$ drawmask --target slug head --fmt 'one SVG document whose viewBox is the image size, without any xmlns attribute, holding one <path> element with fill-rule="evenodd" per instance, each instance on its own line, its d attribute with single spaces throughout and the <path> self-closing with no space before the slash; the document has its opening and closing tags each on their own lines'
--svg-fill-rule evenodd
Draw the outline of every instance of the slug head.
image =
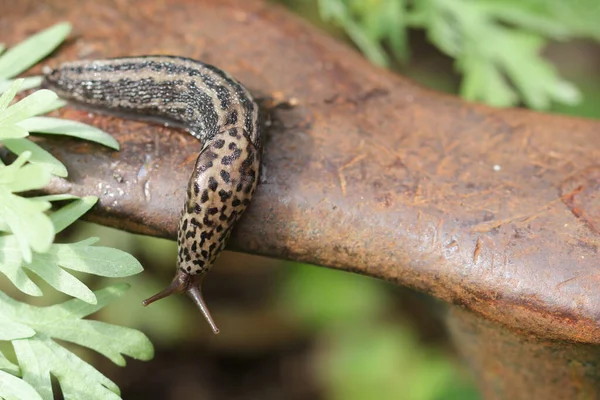
<svg viewBox="0 0 600 400">
<path fill-rule="evenodd" d="M 74 62 L 55 69 L 46 66 L 42 69 L 44 75 L 41 87 L 55 91 L 61 98 L 83 102 L 92 96 L 90 92 L 100 83 L 94 83 L 89 75 L 83 72 L 82 67 L 78 67 L 82 62 Z"/>
<path fill-rule="evenodd" d="M 198 307 L 208 322 L 214 334 L 218 334 L 219 330 L 214 321 L 203 299 L 200 286 L 205 275 L 191 275 L 179 270 L 178 270 L 171 284 L 167 288 L 142 302 L 143 306 L 146 306 L 156 301 L 169 296 L 175 293 L 185 293 L 191 298 Z"/>
</svg>

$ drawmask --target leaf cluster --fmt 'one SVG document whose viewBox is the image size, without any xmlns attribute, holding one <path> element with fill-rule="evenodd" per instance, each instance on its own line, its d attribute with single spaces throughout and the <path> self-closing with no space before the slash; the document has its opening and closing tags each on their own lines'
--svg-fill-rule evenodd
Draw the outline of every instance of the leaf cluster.
<svg viewBox="0 0 600 400">
<path fill-rule="evenodd" d="M 119 365 L 126 365 L 122 354 L 148 361 L 153 355 L 153 348 L 146 336 L 136 330 L 83 319 L 119 297 L 127 290 L 127 285 L 121 284 L 94 292 L 69 271 L 75 271 L 107 277 L 126 277 L 143 271 L 140 263 L 132 256 L 120 250 L 96 246 L 97 237 L 74 243 L 55 243 L 55 236 L 87 212 L 97 201 L 96 197 L 79 198 L 69 194 L 29 197 L 22 194 L 41 189 L 53 179 L 68 177 L 68 171 L 60 161 L 30 139 L 30 133 L 66 135 L 95 142 L 118 150 L 118 144 L 109 134 L 90 126 L 72 121 L 39 116 L 64 105 L 53 91 L 41 89 L 14 103 L 18 91 L 38 86 L 42 78 L 11 79 L 51 52 L 70 32 L 70 24 L 62 23 L 36 34 L 0 56 L 0 148 L 17 156 L 9 165 L 0 160 L 0 270 L 17 289 L 31 296 L 42 296 L 42 290 L 29 275 L 33 273 L 55 289 L 75 298 L 63 303 L 47 307 L 35 307 L 15 300 L 0 291 L 0 340 L 11 341 L 16 357 L 16 364 L 0 352 L 0 399 L 53 399 L 50 375 L 57 378 L 65 399 L 119 399 L 119 388 L 93 367 L 59 344 L 56 339 L 71 342 L 97 351 Z M 52 204 L 67 204 L 60 207 Z"/>
<path fill-rule="evenodd" d="M 562 0 L 318 0 L 321 17 L 342 27 L 348 35 L 366 56 L 375 64 L 386 66 L 392 61 L 384 46 L 395 60 L 406 61 L 409 55 L 408 28 L 424 30 L 428 38 L 437 48 L 454 59 L 456 68 L 463 76 L 460 93 L 466 99 L 481 101 L 496 106 L 510 106 L 522 103 L 534 109 L 548 109 L 552 102 L 574 104 L 580 101 L 580 94 L 575 86 L 561 78 L 554 67 L 540 55 L 548 40 L 564 40 L 578 37 L 600 41 L 600 3 L 593 0 L 575 0 L 566 2 Z"/>
</svg>

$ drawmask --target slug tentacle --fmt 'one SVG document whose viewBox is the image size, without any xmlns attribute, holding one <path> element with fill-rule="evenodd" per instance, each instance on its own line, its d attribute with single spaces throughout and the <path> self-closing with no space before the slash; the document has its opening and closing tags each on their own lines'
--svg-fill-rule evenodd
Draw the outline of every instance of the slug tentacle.
<svg viewBox="0 0 600 400">
<path fill-rule="evenodd" d="M 194 302 L 200 310 L 206 319 L 214 333 L 218 335 L 219 331 L 203 299 L 200 287 L 203 279 L 205 275 L 197 275 L 193 276 L 179 270 L 176 274 L 171 284 L 162 291 L 141 302 L 145 307 L 156 301 L 169 296 L 175 293 L 186 293 Z"/>
<path fill-rule="evenodd" d="M 202 142 L 202 148 L 188 183 L 187 194 L 179 223 L 177 273 L 170 287 L 143 302 L 144 306 L 174 293 L 183 292 L 190 296 L 203 313 L 215 333 L 219 331 L 205 305 L 201 294 L 200 285 L 204 275 L 211 268 L 219 253 L 223 250 L 235 224 L 249 204 L 258 182 L 262 147 L 262 133 L 258 106 L 246 88 L 230 76 L 216 67 L 186 58 L 170 56 L 145 56 L 93 61 L 76 61 L 63 64 L 58 69 L 45 71 L 44 86 L 55 91 L 63 98 L 97 109 L 137 118 L 158 120 L 181 126 Z"/>
</svg>

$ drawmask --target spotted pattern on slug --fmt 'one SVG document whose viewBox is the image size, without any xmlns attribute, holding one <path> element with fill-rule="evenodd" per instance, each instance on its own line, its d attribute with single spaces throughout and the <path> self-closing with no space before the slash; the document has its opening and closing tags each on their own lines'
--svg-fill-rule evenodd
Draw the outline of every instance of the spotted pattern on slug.
<svg viewBox="0 0 600 400">
<path fill-rule="evenodd" d="M 245 136 L 240 128 L 230 128 L 225 132 L 217 134 L 198 158 L 191 178 L 185 208 L 183 212 L 178 233 L 179 253 L 179 266 L 182 271 L 191 274 L 200 274 L 211 266 L 217 256 L 223 249 L 230 235 L 235 222 L 241 215 L 249 203 L 257 185 L 259 153 L 254 145 L 249 141 L 240 140 Z"/>
<path fill-rule="evenodd" d="M 209 270 L 225 246 L 234 225 L 249 204 L 257 185 L 261 156 L 261 128 L 258 105 L 244 86 L 216 67 L 186 58 L 166 56 L 146 56 L 92 61 L 76 61 L 66 63 L 46 74 L 44 85 L 66 99 L 102 110 L 112 111 L 135 118 L 151 118 L 183 127 L 203 144 L 188 184 L 187 193 L 179 224 L 178 235 L 178 269 L 183 275 L 180 279 L 181 291 L 188 291 L 191 281 L 188 277 L 202 274 Z"/>
</svg>

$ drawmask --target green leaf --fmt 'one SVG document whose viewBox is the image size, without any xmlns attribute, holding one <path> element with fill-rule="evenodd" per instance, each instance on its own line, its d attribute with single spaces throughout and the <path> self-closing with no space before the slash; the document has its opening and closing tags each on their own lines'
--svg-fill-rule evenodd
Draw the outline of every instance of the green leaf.
<svg viewBox="0 0 600 400">
<path fill-rule="evenodd" d="M 13 164 L 0 168 L 0 185 L 13 192 L 18 192 L 42 188 L 49 183 L 51 177 L 48 171 L 47 171 L 39 165 L 30 164 L 22 165 L 23 158 L 29 160 L 31 153 L 25 150 L 17 159 Z"/>
<path fill-rule="evenodd" d="M 377 65 L 384 66 L 388 66 L 388 58 L 381 47 L 377 42 L 377 41 L 370 38 L 365 33 L 358 25 L 351 20 L 348 19 L 343 22 L 343 26 L 347 33 L 353 41 L 371 62 Z"/>
<path fill-rule="evenodd" d="M 600 27 L 598 23 L 600 19 L 600 8 L 597 0 L 577 0 L 579 1 L 563 2 L 559 1 L 541 2 L 548 7 L 550 15 L 568 26 L 571 31 L 571 34 L 585 37 L 588 36 L 596 41 L 600 41 Z"/>
<path fill-rule="evenodd" d="M 41 83 L 43 78 L 40 76 L 33 76 L 29 77 L 20 78 L 23 80 L 23 83 L 19 89 L 19 91 L 22 91 L 34 88 L 39 87 Z M 4 93 L 7 89 L 8 90 L 15 80 L 4 80 L 0 79 L 0 93 Z"/>
<path fill-rule="evenodd" d="M 583 96 L 580 91 L 578 87 L 570 82 L 557 78 L 553 85 L 549 88 L 549 92 L 552 98 L 564 104 L 570 105 L 574 105 L 579 104 L 582 100 Z"/>
<path fill-rule="evenodd" d="M 388 64 L 388 59 L 377 40 L 372 38 L 363 27 L 360 26 L 352 17 L 348 8 L 342 0 L 328 0 L 319 2 L 321 17 L 325 20 L 332 20 L 343 28 L 351 39 L 370 60 L 375 64 L 384 66 Z"/>
<path fill-rule="evenodd" d="M 123 277 L 137 274 L 143 270 L 141 264 L 131 255 L 118 249 L 96 246 L 92 246 L 98 239 L 92 238 L 74 244 L 52 244 L 49 250 L 44 253 L 33 253 L 31 262 L 25 262 L 19 243 L 13 235 L 0 236 L 0 254 L 5 255 L 0 261 L 0 271 L 20 290 L 28 294 L 38 296 L 42 294 L 38 286 L 24 273 L 23 268 L 27 268 L 39 276 L 55 289 L 94 305 L 97 300 L 91 290 L 84 284 L 63 268 L 106 277 Z M 75 205 L 69 210 L 70 216 L 65 212 L 61 218 L 57 219 L 59 227 L 64 225 L 74 215 L 82 213 L 84 209 L 90 205 L 91 199 L 86 199 Z"/>
<path fill-rule="evenodd" d="M 33 387 L 23 380 L 4 371 L 0 371 L 0 398 L 7 400 L 21 400 L 25 399 L 30 400 L 43 400 L 37 391 Z"/>
<path fill-rule="evenodd" d="M 44 169 L 54 175 L 61 177 L 67 177 L 68 173 L 66 167 L 61 162 L 40 146 L 28 139 L 14 139 L 4 140 L 2 137 L 2 127 L 0 127 L 0 139 L 5 146 L 12 152 L 18 155 L 22 155 L 26 150 L 32 153 L 29 159 L 30 163 L 39 165 Z M 19 127 L 19 129 L 23 129 L 27 133 L 24 129 Z"/>
<path fill-rule="evenodd" d="M 405 10 L 406 5 L 404 0 L 387 0 L 383 6 L 382 13 L 382 19 L 381 24 L 386 33 L 384 35 L 388 38 L 393 55 L 398 59 L 402 61 L 407 61 L 409 52 L 408 45 L 408 40 L 406 31 Z"/>
<path fill-rule="evenodd" d="M 21 253 L 18 241 L 17 240 L 14 235 L 6 235 L 4 236 L 0 236 L 0 254 L 2 254 L 2 258 L 0 260 L 0 272 L 4 274 L 19 290 L 31 296 L 41 296 L 44 294 L 41 290 L 27 275 L 21 266 L 23 262 L 24 257 Z"/>
<path fill-rule="evenodd" d="M 381 45 L 385 43 L 396 60 L 407 60 L 409 54 L 406 35 L 407 27 L 425 30 L 429 40 L 443 52 L 455 59 L 458 69 L 465 77 L 460 91 L 469 99 L 482 101 L 497 106 L 510 106 L 524 102 L 528 107 L 540 109 L 548 108 L 552 102 L 575 104 L 581 100 L 581 95 L 575 86 L 561 78 L 551 65 L 540 55 L 540 48 L 526 41 L 533 40 L 543 44 L 549 39 L 564 40 L 576 37 L 600 41 L 600 7 L 596 0 L 579 0 L 572 2 L 557 0 L 542 1 L 538 0 L 476 0 L 318 0 L 320 18 L 341 27 L 368 59 L 378 65 L 387 65 L 389 56 Z"/>
<path fill-rule="evenodd" d="M 23 380 L 32 385 L 44 400 L 53 400 L 52 389 L 50 383 L 50 372 L 43 364 L 42 360 L 38 361 L 36 352 L 32 348 L 31 344 L 34 339 L 27 340 L 21 340 L 12 342 L 19 363 L 21 368 Z"/>
<path fill-rule="evenodd" d="M 73 223 L 93 207 L 97 203 L 98 198 L 94 196 L 88 196 L 74 201 L 51 214 L 50 217 L 54 225 L 55 231 L 56 233 L 60 232 Z M 46 201 L 61 200 L 65 200 L 66 197 L 49 200 L 47 198 Z M 61 195 L 64 196 L 70 196 L 68 195 Z"/>
<path fill-rule="evenodd" d="M 0 111 L 6 109 L 10 103 L 14 98 L 22 85 L 24 81 L 23 79 L 17 79 L 11 83 L 11 84 L 3 94 L 0 98 Z"/>
<path fill-rule="evenodd" d="M 31 262 L 22 266 L 37 274 L 41 278 L 45 280 L 53 288 L 70 296 L 78 298 L 86 302 L 93 304 L 97 301 L 92 291 L 82 282 L 70 273 L 60 267 L 56 262 L 50 263 L 54 260 L 48 260 L 49 264 L 45 264 L 47 252 L 43 254 L 35 254 Z"/>
<path fill-rule="evenodd" d="M 54 238 L 53 226 L 50 220 L 44 213 L 49 207 L 49 203 L 45 202 L 35 202 L 12 194 L 0 188 L 0 218 L 8 225 L 18 242 L 18 246 L 25 262 L 31 261 L 32 257 L 31 249 L 40 252 L 47 251 L 50 247 Z"/>
<path fill-rule="evenodd" d="M 11 340 L 27 338 L 31 337 L 35 335 L 35 331 L 28 326 L 14 321 L 7 320 L 0 314 L 0 340 Z"/>
<path fill-rule="evenodd" d="M 5 357 L 5 356 L 1 351 L 0 353 L 0 370 L 2 370 L 8 372 L 13 375 L 20 375 L 20 368 Z"/>
<path fill-rule="evenodd" d="M 153 357 L 154 351 L 151 343 L 143 333 L 128 328 L 115 326 L 101 322 L 80 319 L 93 313 L 121 296 L 129 288 L 124 283 L 95 292 L 98 302 L 95 306 L 74 299 L 49 307 L 34 307 L 14 300 L 0 292 L 0 314 L 6 319 L 29 326 L 36 331 L 35 337 L 12 341 L 23 376 L 24 380 L 33 386 L 44 398 L 52 399 L 50 373 L 58 379 L 63 394 L 66 399 L 118 399 L 119 390 L 115 384 L 88 364 L 55 342 L 52 338 L 71 342 L 95 350 L 119 365 L 125 365 L 124 355 L 146 361 Z"/>
<path fill-rule="evenodd" d="M 9 107 L 0 114 L 0 125 L 8 125 L 16 123 L 40 113 L 44 111 L 44 109 L 48 107 L 48 104 L 58 99 L 56 93 L 46 89 L 42 89 L 33 93 L 14 104 Z"/>
<path fill-rule="evenodd" d="M 548 108 L 552 101 L 575 103 L 581 98 L 574 86 L 560 78 L 551 65 L 540 57 L 540 52 L 546 41 L 544 37 L 565 38 L 573 31 L 567 25 L 550 12 L 549 4 L 554 2 L 535 3 L 527 2 L 517 3 L 511 0 L 502 0 L 473 2 L 461 0 L 431 1 L 422 0 L 415 3 L 407 19 L 415 28 L 425 28 L 431 41 L 447 54 L 457 59 L 456 66 L 465 74 L 460 93 L 468 99 L 482 101 L 497 106 L 510 106 L 522 101 L 531 108 L 542 109 Z"/>
<path fill-rule="evenodd" d="M 28 69 L 55 49 L 68 35 L 72 28 L 70 23 L 64 22 L 55 25 L 28 38 L 10 49 L 0 56 L 0 79 L 4 79 L 13 77 Z"/>
<path fill-rule="evenodd" d="M 72 200 L 79 199 L 79 197 L 75 195 L 69 194 L 57 194 L 53 195 L 46 195 L 33 197 L 29 197 L 29 199 L 34 200 L 46 201 L 50 202 L 55 201 Z"/>
<path fill-rule="evenodd" d="M 48 195 L 32 197 L 28 197 L 29 200 L 37 201 L 50 202 L 55 201 L 74 200 L 79 199 L 79 197 L 71 194 L 58 194 L 54 195 Z M 69 224 L 74 222 L 71 217 L 67 216 L 66 215 L 66 221 L 60 221 L 65 217 L 61 216 L 62 210 L 70 206 L 66 206 L 51 214 L 50 217 L 55 227 L 55 232 L 58 232 L 56 227 L 60 227 L 60 230 L 64 229 L 64 224 L 68 221 Z M 10 231 L 9 227 L 0 218 L 0 231 Z M 85 206 L 79 205 L 83 208 Z"/>
<path fill-rule="evenodd" d="M 134 275 L 143 271 L 141 264 L 131 255 L 123 251 L 112 248 L 90 245 L 97 241 L 97 238 L 90 238 L 80 242 L 69 244 L 54 244 L 47 253 L 40 255 L 45 261 L 41 264 L 47 264 L 54 263 L 73 270 L 108 277 L 122 277 Z"/>
<path fill-rule="evenodd" d="M 66 105 L 67 103 L 68 102 L 62 99 L 58 98 L 53 101 L 46 104 L 46 105 L 42 106 L 39 112 L 38 111 L 38 115 L 42 115 L 50 112 L 60 108 Z M 34 118 L 36 117 L 31 117 Z"/>
<path fill-rule="evenodd" d="M 512 5 L 508 6 L 500 2 L 496 3 L 489 2 L 485 3 L 480 2 L 477 6 L 481 14 L 488 14 L 501 21 L 542 34 L 545 36 L 560 40 L 564 40 L 570 35 L 571 31 L 567 25 L 539 9 L 531 9 L 527 5 L 517 6 Z"/>
<path fill-rule="evenodd" d="M 532 35 L 513 32 L 505 36 L 504 49 L 512 49 L 512 57 L 503 57 L 497 62 L 512 79 L 515 85 L 521 93 L 526 104 L 530 107 L 536 109 L 547 109 L 551 104 L 552 100 L 557 100 L 567 104 L 579 101 L 579 92 L 571 85 L 560 78 L 553 67 L 547 62 L 537 56 L 544 43 L 540 38 Z M 566 92 L 561 92 L 561 88 L 567 88 Z"/>
<path fill-rule="evenodd" d="M 488 104 L 500 107 L 515 104 L 518 100 L 518 96 L 495 66 L 492 64 L 484 62 L 478 59 L 466 59 L 462 68 L 465 72 L 464 80 L 461 86 L 461 96 L 466 99 L 473 100 L 479 99 Z"/>
<path fill-rule="evenodd" d="M 50 373 L 57 378 L 65 399 L 80 399 L 101 400 L 120 399 L 120 393 L 117 385 L 95 369 L 89 364 L 65 349 L 44 335 L 38 335 L 35 339 L 15 341 L 13 343 L 23 374 L 23 378 L 47 399 L 52 399 L 52 389 L 50 377 Z"/>
<path fill-rule="evenodd" d="M 30 134 L 26 130 L 20 127 L 14 125 L 10 125 L 4 126 L 0 125 L 0 141 L 4 142 L 5 139 L 18 139 L 23 138 L 28 136 Z"/>
<path fill-rule="evenodd" d="M 50 173 L 40 166 L 30 164 L 22 166 L 31 153 L 26 152 L 19 156 L 12 165 L 0 167 L 0 218 L 10 229 L 14 235 L 23 258 L 28 263 L 32 256 L 31 250 L 43 252 L 48 250 L 54 238 L 54 232 L 52 223 L 49 218 L 44 212 L 51 207 L 49 202 L 28 200 L 10 192 L 37 189 L 45 186 L 50 180 Z"/>
<path fill-rule="evenodd" d="M 114 138 L 107 133 L 99 129 L 80 122 L 48 117 L 33 117 L 16 124 L 30 132 L 65 135 L 74 137 L 102 144 L 112 149 L 119 150 L 119 144 Z"/>
</svg>

